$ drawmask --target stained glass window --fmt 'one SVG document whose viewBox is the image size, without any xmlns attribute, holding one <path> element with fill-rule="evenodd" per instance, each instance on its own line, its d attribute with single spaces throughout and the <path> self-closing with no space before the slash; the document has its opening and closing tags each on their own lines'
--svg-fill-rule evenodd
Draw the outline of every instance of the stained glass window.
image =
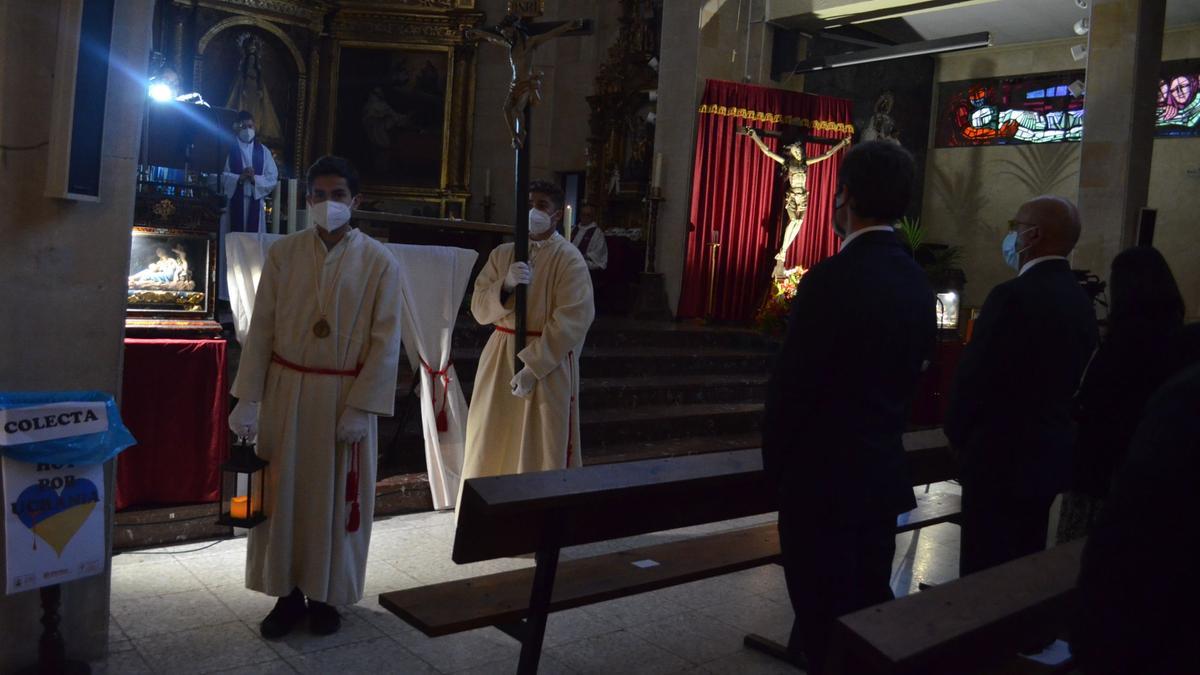
<svg viewBox="0 0 1200 675">
<path fill-rule="evenodd" d="M 1071 95 L 1071 82 L 1084 81 L 1086 73 L 1079 70 L 1014 77 L 941 83 L 939 87 L 938 121 L 935 142 L 937 147 L 1048 143 L 1078 141 L 1083 138 L 1085 97 Z M 1157 95 L 1156 120 L 1156 136 L 1200 136 L 1200 59 L 1164 62 Z"/>
</svg>

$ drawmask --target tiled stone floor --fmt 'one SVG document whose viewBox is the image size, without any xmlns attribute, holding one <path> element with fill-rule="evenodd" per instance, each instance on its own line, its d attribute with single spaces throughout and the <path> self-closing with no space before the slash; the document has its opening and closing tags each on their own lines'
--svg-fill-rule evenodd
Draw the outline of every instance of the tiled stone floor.
<svg viewBox="0 0 1200 675">
<path fill-rule="evenodd" d="M 343 630 L 330 637 L 315 637 L 300 629 L 282 641 L 268 642 L 258 636 L 258 624 L 275 600 L 243 588 L 244 538 L 119 554 L 113 560 L 109 658 L 94 665 L 95 673 L 337 673 L 514 673 L 519 645 L 492 627 L 432 640 L 378 606 L 380 592 L 532 565 L 532 560 L 510 559 L 457 567 L 449 559 L 455 524 L 451 513 L 426 513 L 383 519 L 375 523 L 363 601 L 343 611 Z M 551 615 L 540 673 L 784 673 L 797 671 L 742 647 L 742 637 L 751 631 L 783 642 L 793 620 L 781 568 L 768 566 Z M 892 584 L 899 596 L 914 590 L 919 582 L 940 583 L 957 576 L 958 527 L 945 524 L 898 536 Z M 751 518 L 566 550 L 563 557 L 577 557 L 764 522 L 767 518 Z M 939 483 L 933 490 L 957 491 L 957 486 Z"/>
</svg>

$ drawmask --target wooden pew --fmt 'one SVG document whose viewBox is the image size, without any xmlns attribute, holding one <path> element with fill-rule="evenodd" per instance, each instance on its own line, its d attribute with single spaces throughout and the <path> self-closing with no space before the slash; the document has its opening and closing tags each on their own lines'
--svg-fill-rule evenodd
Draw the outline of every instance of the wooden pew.
<svg viewBox="0 0 1200 675">
<path fill-rule="evenodd" d="M 1084 540 L 1078 540 L 920 592 L 841 617 L 833 632 L 828 670 L 833 674 L 880 675 L 1056 672 L 1015 655 L 1021 650 L 1063 630 L 1074 594 Z"/>
<path fill-rule="evenodd" d="M 774 512 L 775 492 L 763 470 L 759 450 L 745 450 L 530 474 L 474 479 L 465 482 L 452 556 L 460 564 L 535 553 L 536 567 L 381 594 L 379 603 L 427 635 L 438 636 L 494 625 L 522 642 L 519 673 L 535 673 L 549 613 L 720 575 L 779 561 L 778 531 L 774 523 L 559 563 L 561 548 Z M 915 484 L 946 480 L 955 474 L 945 437 L 937 430 L 910 434 L 905 439 Z M 897 526 L 902 531 L 953 519 L 959 509 L 954 495 L 930 495 Z"/>
</svg>

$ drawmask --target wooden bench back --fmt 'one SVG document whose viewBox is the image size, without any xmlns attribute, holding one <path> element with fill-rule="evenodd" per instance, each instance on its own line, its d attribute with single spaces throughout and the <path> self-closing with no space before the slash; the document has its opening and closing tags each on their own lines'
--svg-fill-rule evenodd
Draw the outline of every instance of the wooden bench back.
<svg viewBox="0 0 1200 675">
<path fill-rule="evenodd" d="M 974 672 L 1011 659 L 1020 651 L 1060 632 L 1067 620 L 1076 586 L 1084 540 L 1077 540 L 914 594 L 840 617 L 833 633 L 828 671 L 837 674 L 874 675 L 925 674 L 929 675 Z"/>
<path fill-rule="evenodd" d="M 772 512 L 776 509 L 775 491 L 763 471 L 760 450 L 744 450 L 543 472 L 472 479 L 464 483 L 452 558 L 458 564 L 529 554 L 551 541 L 558 547 L 580 545 Z M 905 440 L 915 484 L 945 480 L 956 475 L 941 429 L 906 434 Z"/>
</svg>

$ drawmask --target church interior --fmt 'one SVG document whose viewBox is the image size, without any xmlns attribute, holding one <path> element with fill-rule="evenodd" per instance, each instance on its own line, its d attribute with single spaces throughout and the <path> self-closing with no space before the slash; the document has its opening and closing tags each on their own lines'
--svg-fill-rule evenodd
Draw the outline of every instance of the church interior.
<svg viewBox="0 0 1200 675">
<path fill-rule="evenodd" d="M 0 439 L 5 515 L 0 521 L 0 675 L 11 673 L 1174 673 L 1197 672 L 1194 561 L 1200 422 L 1200 15 L 1196 0 L 4 0 L 0 5 L 0 303 L 8 315 L 0 335 Z"/>
</svg>

